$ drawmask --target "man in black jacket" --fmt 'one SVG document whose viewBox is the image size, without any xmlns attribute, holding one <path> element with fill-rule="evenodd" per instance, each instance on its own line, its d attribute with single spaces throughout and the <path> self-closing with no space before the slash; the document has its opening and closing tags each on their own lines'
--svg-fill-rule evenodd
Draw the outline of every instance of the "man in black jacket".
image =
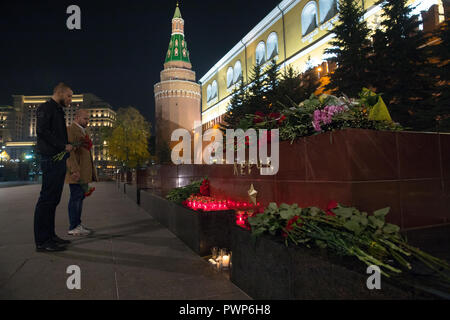
<svg viewBox="0 0 450 320">
<path fill-rule="evenodd" d="M 70 241 L 59 238 L 55 232 L 55 214 L 56 208 L 60 201 L 63 189 L 66 172 L 66 160 L 70 154 L 67 153 L 61 161 L 53 160 L 54 156 L 63 151 L 70 152 L 73 147 L 68 143 L 68 139 L 63 107 L 68 107 L 72 100 L 73 93 L 69 86 L 63 83 L 59 83 L 54 89 L 52 98 L 38 107 L 37 112 L 37 123 L 36 127 L 37 137 L 37 146 L 38 152 L 41 156 L 42 186 L 39 199 L 36 205 L 34 219 L 34 227 L 36 250 L 48 252 L 63 251 L 65 247 Z"/>
</svg>

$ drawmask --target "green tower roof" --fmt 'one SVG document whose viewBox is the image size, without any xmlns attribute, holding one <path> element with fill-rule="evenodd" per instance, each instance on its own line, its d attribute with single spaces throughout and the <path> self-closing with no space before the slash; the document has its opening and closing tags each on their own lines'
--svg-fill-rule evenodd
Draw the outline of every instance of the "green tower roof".
<svg viewBox="0 0 450 320">
<path fill-rule="evenodd" d="M 173 19 L 178 18 L 182 18 L 181 13 L 179 8 L 178 3 L 177 4 L 173 18 Z"/>
<path fill-rule="evenodd" d="M 183 34 L 179 33 L 172 33 L 170 41 L 168 50 L 166 54 L 165 63 L 173 61 L 181 61 L 185 62 L 190 63 L 189 52 L 187 48 L 187 44 Z M 181 18 L 180 10 L 178 4 L 175 11 L 174 18 Z"/>
<path fill-rule="evenodd" d="M 165 63 L 172 61 L 183 61 L 189 63 L 190 63 L 189 55 L 189 51 L 187 49 L 187 44 L 182 34 L 172 34 L 169 44 L 169 47 L 166 56 Z"/>
</svg>

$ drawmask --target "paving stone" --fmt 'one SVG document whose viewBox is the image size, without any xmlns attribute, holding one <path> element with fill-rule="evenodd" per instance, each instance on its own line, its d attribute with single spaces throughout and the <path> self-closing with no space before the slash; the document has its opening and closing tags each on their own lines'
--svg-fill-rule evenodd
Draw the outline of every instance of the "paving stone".
<svg viewBox="0 0 450 320">
<path fill-rule="evenodd" d="M 16 186 L 0 189 L 0 299 L 179 299 L 246 300 L 250 298 L 221 274 L 217 273 L 200 257 L 196 254 L 171 232 L 156 221 L 130 198 L 118 191 L 115 182 L 103 182 L 95 184 L 96 190 L 93 195 L 85 200 L 82 221 L 83 225 L 94 230 L 94 234 L 88 237 L 73 237 L 67 235 L 68 223 L 67 205 L 69 197 L 69 187 L 65 186 L 61 202 L 56 211 L 56 232 L 60 237 L 72 240 L 67 251 L 52 254 L 35 252 L 33 229 L 34 208 L 39 195 L 41 185 Z M 68 290 L 66 283 L 69 276 L 66 272 L 69 265 L 78 265 L 81 270 L 81 290 Z"/>
</svg>

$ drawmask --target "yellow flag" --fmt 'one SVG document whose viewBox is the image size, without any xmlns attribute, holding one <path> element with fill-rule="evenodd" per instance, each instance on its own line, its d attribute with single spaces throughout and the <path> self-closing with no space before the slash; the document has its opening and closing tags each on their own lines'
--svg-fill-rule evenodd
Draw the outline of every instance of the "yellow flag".
<svg viewBox="0 0 450 320">
<path fill-rule="evenodd" d="M 369 120 L 374 120 L 387 121 L 392 122 L 392 119 L 386 105 L 380 95 L 377 103 L 372 107 L 369 113 Z"/>
<path fill-rule="evenodd" d="M 392 122 L 392 119 L 389 112 L 387 107 L 380 95 L 378 99 L 377 103 L 371 107 L 368 118 L 369 120 L 382 121 L 387 121 Z M 375 96 L 376 94 L 372 91 L 366 88 L 362 89 L 364 95 Z"/>
</svg>

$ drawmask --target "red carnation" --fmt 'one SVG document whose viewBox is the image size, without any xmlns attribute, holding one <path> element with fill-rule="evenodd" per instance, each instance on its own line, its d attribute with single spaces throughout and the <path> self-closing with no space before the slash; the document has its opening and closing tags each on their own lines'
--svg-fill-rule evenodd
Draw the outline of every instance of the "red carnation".
<svg viewBox="0 0 450 320">
<path fill-rule="evenodd" d="M 332 212 L 332 210 L 337 208 L 338 207 L 338 203 L 334 200 L 331 200 L 328 204 L 326 210 L 326 215 L 329 216 L 336 216 L 334 212 Z"/>
<path fill-rule="evenodd" d="M 209 180 L 205 179 L 204 179 L 200 187 L 200 192 L 201 196 L 210 196 Z"/>
<path fill-rule="evenodd" d="M 302 226 L 301 220 L 299 221 L 297 221 L 301 218 L 298 216 L 294 216 L 294 217 L 290 219 L 287 223 L 286 227 L 285 228 L 286 231 L 289 232 L 293 230 L 295 226 Z M 283 237 L 287 237 L 287 233 L 285 232 L 283 232 Z"/>
<path fill-rule="evenodd" d="M 87 197 L 91 195 L 95 190 L 95 187 L 92 187 L 91 189 L 90 187 L 88 191 L 84 193 L 84 196 Z"/>
<path fill-rule="evenodd" d="M 284 116 L 283 114 L 278 121 L 279 124 L 281 124 L 286 118 L 285 114 Z"/>
<path fill-rule="evenodd" d="M 269 114 L 269 117 L 273 119 L 276 119 L 280 117 L 280 113 L 276 112 L 273 112 Z"/>
<path fill-rule="evenodd" d="M 265 116 L 265 114 L 259 111 L 257 111 L 255 112 L 254 123 L 259 123 L 263 121 Z"/>
<path fill-rule="evenodd" d="M 92 141 L 87 134 L 86 134 L 84 138 L 83 145 L 87 150 L 91 150 L 91 149 L 93 145 Z"/>
</svg>

